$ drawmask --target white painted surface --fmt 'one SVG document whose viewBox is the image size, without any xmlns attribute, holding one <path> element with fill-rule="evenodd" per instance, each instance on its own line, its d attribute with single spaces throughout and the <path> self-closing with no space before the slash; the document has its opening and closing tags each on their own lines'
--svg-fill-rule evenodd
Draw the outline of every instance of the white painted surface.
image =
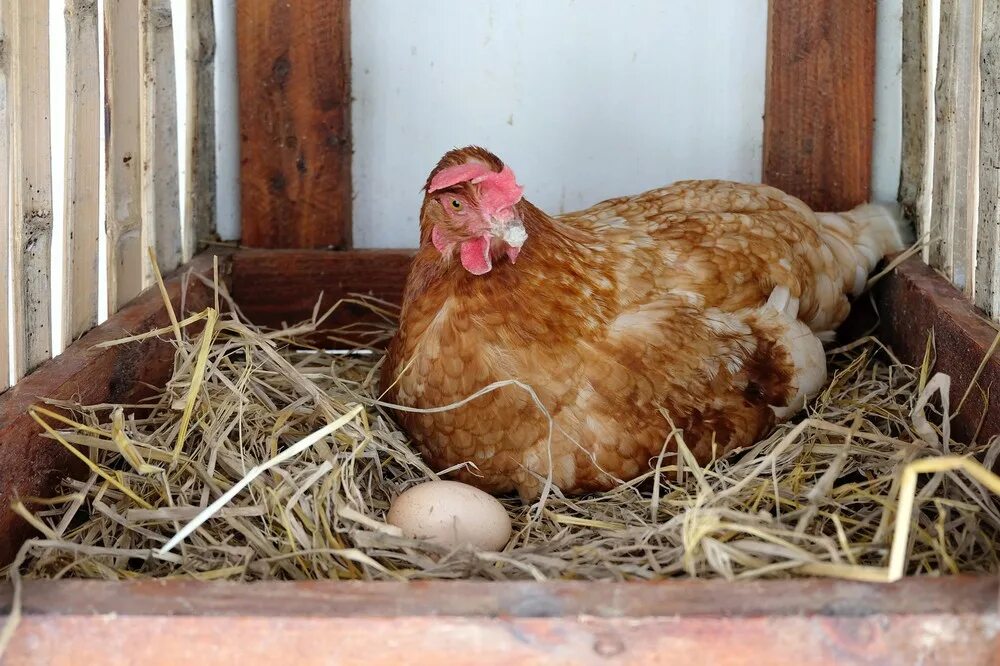
<svg viewBox="0 0 1000 666">
<path fill-rule="evenodd" d="M 529 199 L 551 213 L 577 209 L 611 196 L 636 192 L 683 178 L 716 177 L 755 181 L 760 179 L 767 6 L 765 0 L 551 0 L 436 0 L 432 2 L 365 0 L 352 3 L 355 243 L 362 247 L 415 246 L 421 185 L 441 154 L 453 147 L 476 142 L 494 151 L 514 169 Z"/>
<path fill-rule="evenodd" d="M 897 200 L 901 170 L 902 126 L 901 106 L 902 100 L 901 60 L 902 56 L 902 18 L 903 0 L 878 0 L 877 8 L 875 103 L 875 117 L 872 164 L 872 198 L 877 201 L 890 202 Z"/>
<path fill-rule="evenodd" d="M 216 199 L 217 231 L 222 240 L 240 239 L 240 212 L 238 90 L 236 36 L 235 22 L 236 0 L 214 0 L 213 10 L 216 27 L 215 76 L 216 176 L 217 194 Z"/>
</svg>

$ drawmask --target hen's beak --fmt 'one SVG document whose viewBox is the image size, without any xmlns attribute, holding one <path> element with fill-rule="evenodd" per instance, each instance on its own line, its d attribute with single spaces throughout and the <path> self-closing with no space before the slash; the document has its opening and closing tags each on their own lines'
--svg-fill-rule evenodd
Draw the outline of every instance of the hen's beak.
<svg viewBox="0 0 1000 666">
<path fill-rule="evenodd" d="M 516 217 L 501 219 L 493 218 L 491 221 L 492 230 L 492 235 L 506 244 L 506 254 L 512 263 L 515 263 L 520 250 L 527 238 L 527 233 L 524 226 L 523 221 Z"/>
</svg>

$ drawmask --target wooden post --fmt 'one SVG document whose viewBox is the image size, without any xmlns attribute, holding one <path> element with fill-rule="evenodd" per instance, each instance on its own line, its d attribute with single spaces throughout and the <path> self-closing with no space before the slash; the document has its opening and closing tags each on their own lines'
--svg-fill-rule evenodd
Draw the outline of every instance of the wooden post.
<svg viewBox="0 0 1000 666">
<path fill-rule="evenodd" d="M 243 244 L 254 247 L 277 248 L 348 248 L 351 243 L 351 168 L 349 0 L 260 0 L 237 3 L 237 34 L 240 95 L 241 159 Z"/>
<path fill-rule="evenodd" d="M 767 68 L 763 160 L 764 181 L 802 199 L 816 210 L 841 212 L 869 199 L 873 132 L 876 15 L 875 0 L 769 0 Z"/>
<path fill-rule="evenodd" d="M 1000 0 L 984 0 L 981 41 L 982 49 L 980 64 L 981 107 L 979 161 L 979 212 L 975 283 L 975 303 L 992 315 L 995 320 L 1000 321 Z"/>
<path fill-rule="evenodd" d="M 977 152 L 979 125 L 978 47 L 980 36 L 977 19 L 982 17 L 982 0 L 941 0 L 940 35 L 935 96 L 936 116 L 933 177 L 933 203 L 929 259 L 932 265 L 941 269 L 956 286 L 971 296 L 974 280 L 971 271 L 974 265 L 976 217 L 978 192 L 976 182 L 979 163 Z"/>
<path fill-rule="evenodd" d="M 98 308 L 99 217 L 100 135 L 101 109 L 99 68 L 98 12 L 96 0 L 68 0 L 66 11 L 67 58 L 65 151 L 65 267 L 63 285 L 63 340 L 65 346 L 97 324 Z"/>
<path fill-rule="evenodd" d="M 144 237 L 141 215 L 141 200 L 140 166 L 141 156 L 139 91 L 140 87 L 139 6 L 135 0 L 107 0 L 105 7 L 105 37 L 107 140 L 106 154 L 107 168 L 107 224 L 109 311 L 114 312 L 138 294 L 146 284 L 149 275 L 146 247 L 152 239 Z"/>
<path fill-rule="evenodd" d="M 215 177 L 216 167 L 214 117 L 214 57 L 215 49 L 213 0 L 186 0 L 188 8 L 187 79 L 187 125 L 188 129 L 185 228 L 185 260 L 189 260 L 204 242 L 216 239 L 215 224 Z M 257 4 L 257 0 L 247 4 Z"/>
<path fill-rule="evenodd" d="M 9 385 L 10 363 L 9 352 L 10 333 L 8 319 L 9 306 L 8 285 L 8 266 L 10 247 L 10 177 L 0 177 L 0 392 L 4 391 Z M 11 167 L 10 138 L 11 122 L 10 115 L 9 88 L 11 81 L 9 73 L 10 53 L 9 26 L 10 18 L 9 0 L 0 0 L 0 172 L 8 174 Z"/>
<path fill-rule="evenodd" d="M 915 0 L 903 3 L 902 47 L 902 169 L 899 198 L 908 219 L 912 221 L 918 238 L 923 238 L 929 230 L 931 206 L 934 123 L 934 64 L 931 51 L 933 25 L 930 14 L 930 0 Z M 928 247 L 924 247 L 924 261 L 928 258 Z"/>
<path fill-rule="evenodd" d="M 14 95 L 11 138 L 12 146 L 13 241 L 12 245 L 15 354 L 15 367 L 17 378 L 33 370 L 51 356 L 51 315 L 50 264 L 53 222 L 52 212 L 49 86 L 49 15 L 47 2 L 15 2 L 10 3 L 12 44 L 10 53 Z"/>
<path fill-rule="evenodd" d="M 157 262 L 161 271 L 174 270 L 183 260 L 179 196 L 176 85 L 171 7 L 169 0 L 142 0 L 140 7 L 140 43 L 142 58 L 142 94 L 140 100 L 140 122 L 142 146 L 141 186 L 142 190 L 142 216 L 145 236 L 155 240 Z M 146 277 L 146 282 L 152 282 L 151 265 L 147 265 L 150 272 Z"/>
</svg>

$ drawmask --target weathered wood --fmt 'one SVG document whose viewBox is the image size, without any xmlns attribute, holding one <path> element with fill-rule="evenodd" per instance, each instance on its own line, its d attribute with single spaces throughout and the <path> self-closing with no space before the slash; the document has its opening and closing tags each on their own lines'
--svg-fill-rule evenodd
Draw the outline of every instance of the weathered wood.
<svg viewBox="0 0 1000 666">
<path fill-rule="evenodd" d="M 981 16 L 982 0 L 941 0 L 940 34 L 935 97 L 936 121 L 934 148 L 933 189 L 929 259 L 931 265 L 939 268 L 960 288 L 970 295 L 974 279 L 970 272 L 974 264 L 974 244 L 972 240 L 976 223 L 976 174 L 979 164 L 977 153 L 979 122 L 979 86 L 975 73 L 977 69 L 980 33 L 976 21 L 977 8 Z"/>
<path fill-rule="evenodd" d="M 975 290 L 975 303 L 1000 322 L 1000 0 L 983 0 L 984 6 L 981 41 L 982 49 L 980 64 L 981 115 L 980 120 L 978 226 Z"/>
<path fill-rule="evenodd" d="M 140 48 L 142 56 L 141 73 L 143 87 L 140 102 L 142 216 L 145 237 L 155 239 L 157 262 L 161 271 L 173 270 L 182 262 L 183 250 L 179 195 L 179 169 L 178 162 L 176 84 L 172 18 L 170 0 L 142 0 L 140 6 Z M 151 282 L 154 278 L 150 262 L 145 280 Z"/>
<path fill-rule="evenodd" d="M 201 249 L 206 241 L 217 240 L 215 223 L 216 177 L 214 71 L 215 36 L 213 10 L 213 0 L 187 0 L 188 13 L 187 76 L 187 160 L 185 227 L 185 261 Z"/>
<path fill-rule="evenodd" d="M 237 30 L 241 139 L 242 221 L 243 243 L 249 247 L 294 248 L 350 247 L 351 240 L 351 173 L 349 0 L 300 0 L 293 3 L 277 0 L 237 3 Z"/>
<path fill-rule="evenodd" d="M 437 664 L 444 663 L 522 664 L 657 663 L 703 664 L 799 664 L 806 657 L 813 664 L 869 663 L 888 664 L 938 663 L 991 664 L 997 655 L 997 579 L 993 577 L 912 578 L 889 586 L 821 580 L 735 583 L 719 581 L 679 581 L 636 583 L 495 583 L 450 581 L 418 584 L 313 582 L 241 584 L 145 581 L 122 583 L 67 581 L 26 583 L 22 620 L 7 653 L 9 663 L 122 663 L 125 654 L 129 663 L 237 663 L 252 650 L 255 661 L 281 663 Z M 9 593 L 0 606 L 9 605 Z"/>
<path fill-rule="evenodd" d="M 870 192 L 872 142 L 873 138 L 876 13 L 875 0 L 770 0 L 769 11 L 763 161 L 764 181 L 801 198 L 815 209 L 836 211 L 845 210 L 868 200 Z"/>
<path fill-rule="evenodd" d="M 100 61 L 97 0 L 68 0 L 65 13 L 67 62 L 66 69 L 65 187 L 64 204 L 65 215 L 62 340 L 66 346 L 97 323 L 99 298 L 98 291 L 99 260 L 100 142 L 101 105 L 99 71 L 96 63 Z"/>
<path fill-rule="evenodd" d="M 244 250 L 233 254 L 233 297 L 246 316 L 255 323 L 270 327 L 309 319 L 322 293 L 322 308 L 328 308 L 350 293 L 370 294 L 393 303 L 400 303 L 405 280 L 414 250 L 363 250 L 335 252 L 314 250 Z M 332 327 L 360 321 L 371 321 L 370 313 L 366 308 L 345 303 L 326 323 Z"/>
<path fill-rule="evenodd" d="M 8 562 L 29 530 L 28 526 L 10 510 L 10 502 L 16 497 L 49 496 L 65 475 L 76 470 L 77 461 L 58 444 L 39 436 L 40 429 L 26 411 L 44 398 L 79 401 L 84 404 L 115 402 L 133 403 L 150 393 L 149 385 L 162 385 L 173 369 L 173 347 L 167 339 L 151 339 L 138 343 L 102 349 L 95 348 L 96 344 L 168 325 L 169 321 L 159 290 L 149 290 L 67 348 L 64 352 L 0 396 L 0 563 Z M 213 303 L 213 293 L 200 280 L 188 279 L 185 295 L 182 277 L 190 270 L 207 277 L 212 275 L 212 256 L 202 255 L 166 279 L 167 291 L 179 315 L 182 297 L 188 311 L 199 311 Z M 223 261 L 224 277 L 228 274 L 227 263 Z"/>
<path fill-rule="evenodd" d="M 31 371 L 51 356 L 51 310 L 50 264 L 53 229 L 49 89 L 49 10 L 46 2 L 14 2 L 9 5 L 11 12 L 11 77 L 13 81 L 11 140 L 11 164 L 13 232 L 12 255 L 13 332 L 15 337 L 14 362 L 17 378 Z"/>
<path fill-rule="evenodd" d="M 914 225 L 918 238 L 923 238 L 928 231 L 931 205 L 934 125 L 934 65 L 931 61 L 931 48 L 933 25 L 930 14 L 930 0 L 913 0 L 903 3 L 902 37 L 902 156 L 899 200 L 906 216 Z M 928 251 L 925 245 L 925 261 Z"/>
<path fill-rule="evenodd" d="M 114 312 L 137 295 L 149 282 L 150 274 L 147 247 L 154 240 L 146 236 L 142 222 L 140 110 L 140 92 L 139 3 L 134 0 L 107 0 L 105 7 L 105 99 L 107 120 L 106 151 L 107 172 L 106 176 L 107 198 L 106 208 L 109 311 Z"/>
<path fill-rule="evenodd" d="M 911 258 L 878 283 L 875 289 L 876 303 L 881 316 L 878 336 L 890 345 L 903 362 L 918 366 L 923 362 L 928 335 L 933 332 L 935 341 L 936 369 L 951 376 L 951 407 L 955 410 L 998 332 L 959 290 L 917 258 Z M 978 432 L 978 441 L 984 442 L 994 435 L 1000 435 L 1000 350 L 986 364 L 977 383 L 981 391 L 973 388 L 964 407 L 951 421 L 953 435 L 961 441 L 969 441 Z M 988 392 L 989 404 L 984 401 L 983 392 Z"/>
<path fill-rule="evenodd" d="M 1 177 L 0 182 L 0 393 L 9 386 L 9 376 L 10 362 L 9 354 L 10 334 L 8 319 L 9 306 L 8 281 L 8 264 L 10 253 L 10 177 Z M 10 56 L 9 26 L 10 18 L 10 0 L 0 0 L 0 172 L 8 174 L 11 167 L 10 138 L 10 109 L 9 104 L 11 79 L 9 74 Z"/>
</svg>

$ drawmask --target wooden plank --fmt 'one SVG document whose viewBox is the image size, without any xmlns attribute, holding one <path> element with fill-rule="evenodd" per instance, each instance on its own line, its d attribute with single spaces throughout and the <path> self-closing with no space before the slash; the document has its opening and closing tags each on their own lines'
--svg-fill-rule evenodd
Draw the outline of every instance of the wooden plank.
<svg viewBox="0 0 1000 666">
<path fill-rule="evenodd" d="M 959 290 L 918 258 L 910 258 L 875 286 L 876 304 L 881 317 L 878 335 L 891 346 L 895 353 L 905 363 L 918 366 L 923 362 L 928 335 L 933 333 L 936 344 L 936 369 L 951 376 L 951 408 L 956 409 L 998 332 Z M 996 351 L 986 363 L 977 383 L 980 390 L 973 389 L 964 407 L 951 421 L 953 435 L 961 441 L 970 441 L 978 431 L 978 441 L 983 442 L 1000 433 L 1000 351 Z M 982 396 L 988 391 L 988 405 Z"/>
<path fill-rule="evenodd" d="M 281 248 L 345 248 L 351 245 L 351 170 L 349 0 L 300 0 L 291 4 L 282 0 L 261 0 L 237 3 L 237 31 L 241 143 L 241 196 L 243 244 L 252 247 Z"/>
<path fill-rule="evenodd" d="M 67 473 L 78 471 L 76 459 L 56 443 L 39 436 L 40 429 L 26 411 L 44 398 L 79 401 L 84 404 L 111 402 L 133 403 L 150 393 L 149 385 L 161 385 L 172 373 L 174 354 L 170 340 L 156 338 L 133 344 L 101 349 L 95 347 L 98 343 L 166 326 L 169 321 L 159 290 L 149 290 L 74 343 L 63 352 L 0 396 L 0 565 L 10 561 L 30 528 L 10 510 L 10 501 L 16 497 L 48 496 Z M 182 298 L 188 312 L 199 311 L 213 303 L 213 293 L 200 281 L 188 278 L 185 293 L 184 276 L 190 271 L 206 276 L 212 275 L 212 256 L 202 255 L 166 279 L 167 291 L 179 316 Z M 223 277 L 228 274 L 227 263 L 223 261 Z"/>
<path fill-rule="evenodd" d="M 407 273 L 415 250 L 360 250 L 335 252 L 315 250 L 244 250 L 233 254 L 233 297 L 245 315 L 253 322 L 267 326 L 279 326 L 282 322 L 295 323 L 309 318 L 322 294 L 322 307 L 328 308 L 350 293 L 365 293 L 395 303 L 400 303 Z M 360 306 L 345 304 L 328 321 L 329 327 L 340 326 L 358 321 L 371 321 L 370 311 Z"/>
<path fill-rule="evenodd" d="M 176 85 L 174 58 L 173 29 L 170 0 L 142 0 L 140 7 L 140 46 L 142 57 L 141 75 L 143 86 L 140 104 L 142 217 L 145 237 L 155 239 L 156 258 L 161 271 L 173 270 L 182 262 L 183 250 L 179 195 L 179 172 L 178 161 Z M 151 263 L 146 263 L 149 273 L 144 280 L 150 283 L 154 280 Z"/>
<path fill-rule="evenodd" d="M 816 210 L 842 211 L 868 200 L 870 194 L 871 158 L 873 135 L 876 14 L 875 0 L 770 0 L 769 10 L 763 162 L 763 181 L 801 198 Z"/>
<path fill-rule="evenodd" d="M 932 38 L 934 26 L 931 16 L 930 0 L 914 0 L 902 4 L 902 157 L 899 199 L 907 218 L 914 223 L 918 238 L 923 238 L 929 230 L 930 222 L 933 162 L 934 114 L 934 81 L 935 67 L 932 61 Z M 929 250 L 926 245 L 923 257 L 927 260 Z"/>
<path fill-rule="evenodd" d="M 993 663 L 998 652 L 997 581 L 995 577 L 912 578 L 890 585 L 815 580 L 758 582 L 682 581 L 631 583 L 546 582 L 540 583 L 441 582 L 412 584 L 329 582 L 232 584 L 183 581 L 91 582 L 76 581 L 28 582 L 24 590 L 23 617 L 7 652 L 9 663 L 122 663 L 164 664 L 171 663 L 224 664 L 242 661 L 252 654 L 255 662 L 291 663 L 424 664 L 459 663 L 496 664 L 637 664 L 654 663 L 707 664 L 800 664 L 836 664 Z M 0 598 L 0 608 L 10 604 L 9 592 Z"/>
<path fill-rule="evenodd" d="M 213 11 L 213 0 L 187 0 L 188 14 L 187 75 L 187 175 L 185 186 L 185 261 L 201 249 L 206 242 L 218 239 L 215 229 L 216 180 L 214 74 L 215 37 Z"/>
<path fill-rule="evenodd" d="M 10 254 L 10 233 L 11 225 L 10 214 L 11 182 L 9 177 L 0 177 L 0 393 L 9 386 L 10 362 L 9 354 L 10 334 L 8 318 L 9 308 L 9 293 L 7 287 L 9 274 L 8 265 Z M 10 114 L 11 80 L 9 72 L 10 60 L 10 43 L 9 34 L 11 13 L 10 4 L 13 0 L 0 0 L 0 172 L 10 174 L 11 165 L 10 139 L 11 121 Z"/>
<path fill-rule="evenodd" d="M 11 70 L 14 94 L 12 107 L 11 150 L 13 161 L 11 173 L 13 230 L 12 257 L 12 285 L 15 341 L 14 362 L 17 378 L 31 371 L 51 356 L 51 310 L 50 264 L 53 227 L 52 204 L 50 116 L 49 97 L 49 19 L 48 4 L 44 2 L 14 2 L 9 5 L 11 12 Z"/>
<path fill-rule="evenodd" d="M 980 62 L 981 115 L 978 175 L 979 179 L 979 212 L 976 264 L 975 303 L 1000 322 L 1000 0 L 984 0 L 981 41 L 982 51 Z"/>
<path fill-rule="evenodd" d="M 99 48 L 97 3 L 93 0 L 68 0 L 65 13 L 67 61 L 66 69 L 65 188 L 65 218 L 62 340 L 66 346 L 97 323 L 98 311 L 100 173 L 102 168 L 100 157 L 100 126 L 102 109 L 98 63 L 100 56 Z"/>
<path fill-rule="evenodd" d="M 976 21 L 977 9 L 981 17 L 982 0 L 941 0 L 940 34 L 935 97 L 936 116 L 932 223 L 929 256 L 930 264 L 940 269 L 957 285 L 971 295 L 975 278 L 969 273 L 974 264 L 975 234 L 978 190 L 976 184 L 979 161 L 977 152 L 979 120 L 978 49 L 980 34 Z"/>
</svg>

